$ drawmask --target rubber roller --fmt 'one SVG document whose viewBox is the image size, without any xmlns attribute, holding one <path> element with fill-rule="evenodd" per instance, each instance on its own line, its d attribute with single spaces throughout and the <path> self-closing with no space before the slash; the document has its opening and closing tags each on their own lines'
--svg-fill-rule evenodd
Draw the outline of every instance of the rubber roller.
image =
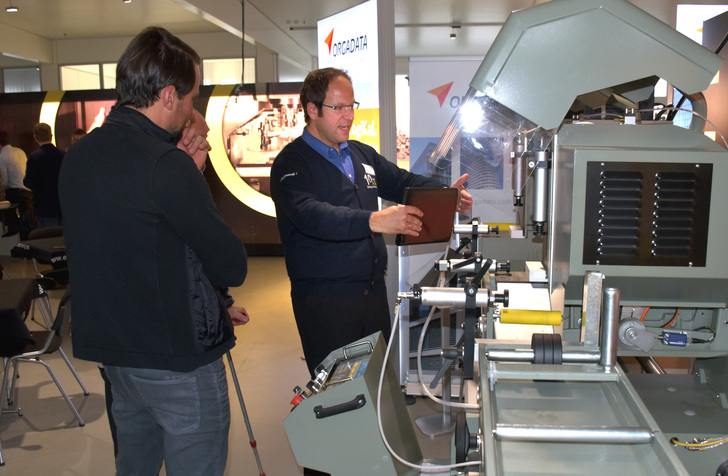
<svg viewBox="0 0 728 476">
<path fill-rule="evenodd" d="M 527 324 L 546 325 L 557 326 L 561 324 L 562 320 L 561 312 L 557 311 L 528 310 L 510 309 L 505 309 L 501 309 L 500 319 L 501 323 L 516 324 Z"/>
</svg>

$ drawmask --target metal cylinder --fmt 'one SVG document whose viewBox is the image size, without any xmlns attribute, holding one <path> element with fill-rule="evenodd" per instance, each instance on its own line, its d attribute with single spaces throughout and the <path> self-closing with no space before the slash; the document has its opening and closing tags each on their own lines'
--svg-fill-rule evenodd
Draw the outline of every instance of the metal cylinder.
<svg viewBox="0 0 728 476">
<path fill-rule="evenodd" d="M 514 350 L 516 349 L 489 349 L 486 350 L 486 357 L 489 361 L 502 362 L 533 362 L 535 355 L 533 349 Z M 562 354 L 562 363 L 596 363 L 600 361 L 600 352 L 578 351 L 564 351 Z"/>
<path fill-rule="evenodd" d="M 620 291 L 615 288 L 605 288 L 604 293 L 602 316 L 601 349 L 601 354 L 600 365 L 609 370 L 613 368 L 617 362 L 617 340 L 620 311 L 619 307 Z"/>
<path fill-rule="evenodd" d="M 524 154 L 526 149 L 525 138 L 522 134 L 519 134 L 513 143 L 513 149 L 512 153 L 514 171 L 513 176 L 514 202 L 514 206 L 523 206 L 522 198 L 524 194 L 526 175 L 525 158 Z"/>
<path fill-rule="evenodd" d="M 639 356 L 635 358 L 639 363 L 646 373 L 663 375 L 667 373 L 652 356 L 645 357 Z"/>
<path fill-rule="evenodd" d="M 571 443 L 633 444 L 640 444 L 649 443 L 653 437 L 653 432 L 646 428 L 614 427 L 577 427 L 555 426 L 533 426 L 498 424 L 493 431 L 494 438 L 503 441 L 525 441 Z"/>
<path fill-rule="evenodd" d="M 421 287 L 421 304 L 429 306 L 446 307 L 462 307 L 466 305 L 466 295 L 463 288 L 450 288 L 428 287 Z M 476 307 L 488 307 L 490 302 L 490 291 L 486 288 L 480 288 L 476 295 Z"/>
<path fill-rule="evenodd" d="M 534 197 L 533 220 L 537 223 L 545 223 L 548 219 L 549 170 L 550 164 L 547 151 L 536 151 L 536 158 L 534 176 Z"/>
<path fill-rule="evenodd" d="M 457 224 L 453 226 L 453 232 L 456 234 L 473 234 L 475 228 L 475 234 L 480 235 L 486 235 L 490 233 L 490 228 L 488 224 L 481 224 L 483 223 L 475 225 L 471 224 Z"/>
</svg>

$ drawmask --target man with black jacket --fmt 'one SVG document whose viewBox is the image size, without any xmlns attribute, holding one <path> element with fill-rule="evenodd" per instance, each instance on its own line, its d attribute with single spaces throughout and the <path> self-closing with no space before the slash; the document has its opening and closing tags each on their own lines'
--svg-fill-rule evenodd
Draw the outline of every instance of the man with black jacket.
<svg viewBox="0 0 728 476">
<path fill-rule="evenodd" d="M 179 134 L 191 118 L 200 80 L 198 55 L 186 44 L 162 28 L 147 28 L 131 42 L 117 64 L 118 102 L 103 124 L 73 146 L 64 159 L 59 186 L 70 275 L 73 290 L 74 356 L 103 364 L 113 392 L 113 414 L 118 439 L 117 474 L 158 474 L 163 462 L 168 475 L 223 475 L 226 464 L 230 418 L 227 382 L 222 356 L 234 346 L 233 324 L 219 288 L 242 285 L 247 271 L 247 256 L 242 242 L 220 217 L 208 187 L 193 158 L 210 150 L 206 140 L 198 138 L 187 146 L 187 153 L 176 146 Z"/>
<path fill-rule="evenodd" d="M 58 185 L 59 173 L 65 152 L 54 145 L 52 141 L 53 135 L 51 127 L 47 124 L 42 122 L 35 125 L 32 130 L 33 136 L 39 147 L 28 156 L 27 165 L 23 185 L 33 191 L 33 208 L 38 228 L 61 226 L 62 222 L 61 212 L 58 194 Z"/>
<path fill-rule="evenodd" d="M 332 68 L 314 70 L 306 78 L 300 94 L 307 125 L 302 136 L 287 145 L 276 158 L 271 169 L 271 195 L 276 207 L 277 221 L 290 280 L 293 309 L 307 365 L 313 377 L 316 366 L 332 351 L 376 331 L 381 331 L 388 339 L 391 323 L 384 278 L 387 262 L 383 233 L 417 235 L 422 228 L 421 211 L 413 206 L 398 205 L 379 210 L 378 197 L 397 203 L 402 201 L 405 187 L 442 187 L 440 182 L 400 169 L 367 145 L 349 139 L 356 103 L 350 77 L 343 71 Z M 473 199 L 463 186 L 468 177 L 466 173 L 451 186 L 460 189 L 459 212 L 469 210 Z"/>
</svg>

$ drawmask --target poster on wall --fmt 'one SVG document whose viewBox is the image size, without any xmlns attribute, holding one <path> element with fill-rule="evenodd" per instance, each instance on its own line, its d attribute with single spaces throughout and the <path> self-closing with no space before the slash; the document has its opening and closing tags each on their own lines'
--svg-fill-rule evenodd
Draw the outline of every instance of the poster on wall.
<svg viewBox="0 0 728 476">
<path fill-rule="evenodd" d="M 360 103 L 351 130 L 350 137 L 367 144 L 380 151 L 379 127 L 379 81 L 377 0 L 371 0 L 319 21 L 317 25 L 319 68 L 334 67 L 346 71 L 352 79 L 356 101 Z"/>
<path fill-rule="evenodd" d="M 466 186 L 474 198 L 472 216 L 492 225 L 508 225 L 516 222 L 516 211 L 513 205 L 512 170 L 508 148 L 503 146 L 501 138 L 494 136 L 463 136 L 453 144 L 451 159 L 444 165 L 435 166 L 428 161 L 436 145 L 469 89 L 469 84 L 482 61 L 482 57 L 435 57 L 431 58 L 411 58 L 409 65 L 411 117 L 410 128 L 410 170 L 415 173 L 438 177 L 444 183 L 450 183 L 467 172 L 470 176 Z"/>
</svg>

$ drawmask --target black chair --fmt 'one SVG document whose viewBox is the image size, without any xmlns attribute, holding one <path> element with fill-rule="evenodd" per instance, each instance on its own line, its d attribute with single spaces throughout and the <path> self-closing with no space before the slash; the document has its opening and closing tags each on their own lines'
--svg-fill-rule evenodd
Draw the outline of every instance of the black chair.
<svg viewBox="0 0 728 476">
<path fill-rule="evenodd" d="M 41 358 L 58 350 L 81 387 L 85 396 L 89 394 L 61 347 L 63 338 L 68 335 L 70 311 L 70 288 L 67 288 L 60 302 L 56 316 L 49 330 L 36 331 L 31 333 L 34 343 L 26 346 L 23 352 L 5 359 L 2 387 L 0 391 L 0 404 L 4 404 L 7 395 L 8 407 L 13 406 L 13 398 L 18 371 L 18 367 L 21 362 L 39 363 L 45 367 L 81 426 L 85 425 L 84 421 L 70 399 L 54 372 L 48 364 Z M 22 415 L 16 401 L 16 410 L 3 410 L 0 414 L 0 419 L 4 413 L 15 413 Z M 13 370 L 11 380 L 8 379 L 11 366 Z"/>
<path fill-rule="evenodd" d="M 46 289 L 50 290 L 55 289 L 62 289 L 68 285 L 69 279 L 68 270 L 66 266 L 57 267 L 53 266 L 53 269 L 42 272 L 39 267 L 37 259 L 33 258 L 34 267 L 36 271 L 37 277 Z M 62 237 L 65 231 L 61 225 L 55 227 L 37 228 L 30 231 L 28 236 L 28 240 L 35 240 L 49 238 Z"/>
</svg>

